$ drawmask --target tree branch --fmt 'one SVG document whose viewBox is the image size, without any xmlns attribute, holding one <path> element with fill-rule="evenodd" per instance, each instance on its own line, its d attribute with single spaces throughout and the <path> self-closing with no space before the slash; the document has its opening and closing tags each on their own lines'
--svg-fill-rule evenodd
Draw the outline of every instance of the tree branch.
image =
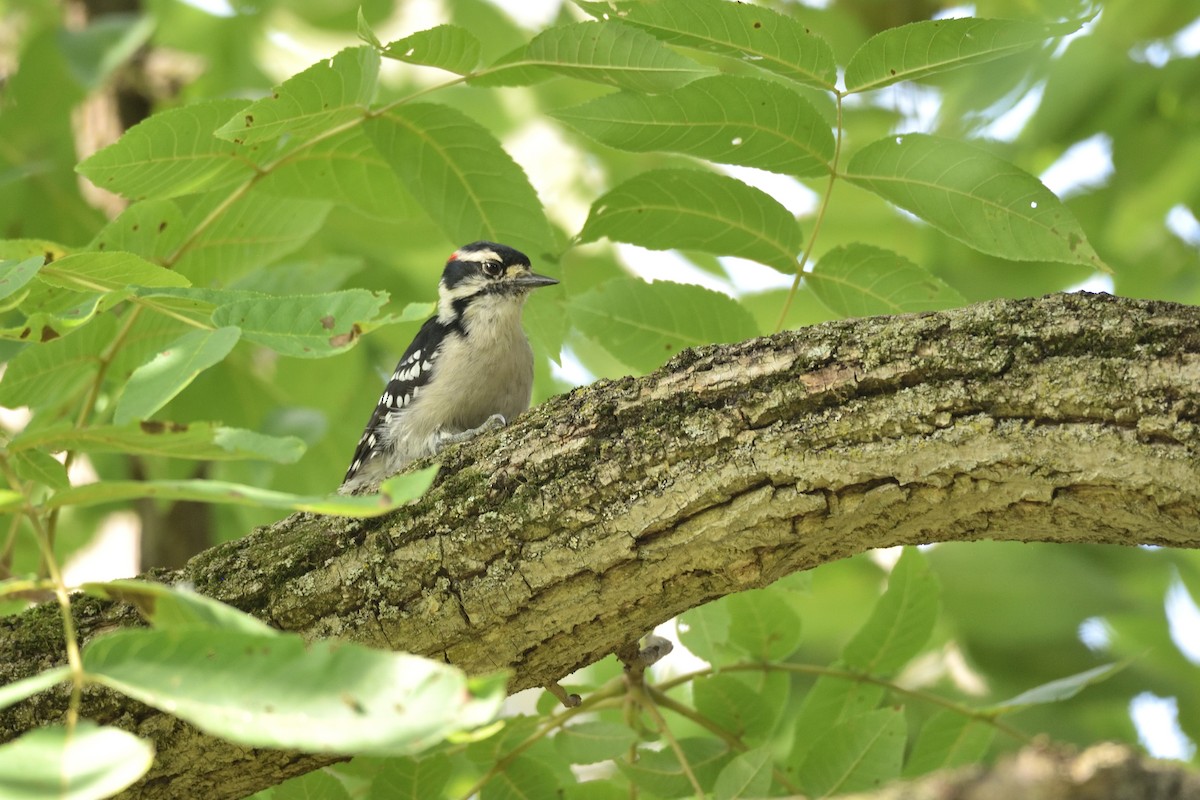
<svg viewBox="0 0 1200 800">
<path fill-rule="evenodd" d="M 647 378 L 604 381 L 547 402 L 501 431 L 447 451 L 436 487 L 404 511 L 373 522 L 297 515 L 195 557 L 183 570 L 151 577 L 184 582 L 282 628 L 313 637 L 334 636 L 445 659 L 471 672 L 510 669 L 512 691 L 545 684 L 606 655 L 666 619 L 699 604 L 879 546 L 979 539 L 1199 546 L 1200 524 L 1200 308 L 1075 293 L 1034 300 L 989 302 L 949 312 L 835 322 L 741 343 L 689 350 Z M 237 797 L 329 762 L 330 758 L 242 748 L 206 736 L 168 716 L 98 689 L 85 697 L 84 715 L 152 737 L 160 753 L 153 773 L 126 794 L 132 798 Z M 55 609 L 40 607 L 0 622 L 0 680 L 9 681 L 38 671 L 63 658 Z M 0 740 L 60 717 L 66 693 L 49 692 L 0 714 Z M 132 610 L 85 598 L 75 605 L 82 637 L 137 623 Z"/>
</svg>

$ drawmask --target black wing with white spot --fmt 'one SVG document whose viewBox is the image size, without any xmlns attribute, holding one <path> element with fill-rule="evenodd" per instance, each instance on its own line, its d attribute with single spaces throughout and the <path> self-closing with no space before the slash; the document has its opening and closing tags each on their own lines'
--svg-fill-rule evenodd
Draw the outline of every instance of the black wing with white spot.
<svg viewBox="0 0 1200 800">
<path fill-rule="evenodd" d="M 380 437 L 389 414 L 401 412 L 409 406 L 419 390 L 427 384 L 432 372 L 432 367 L 449 329 L 434 317 L 426 321 L 399 361 L 363 432 L 343 482 L 350 480 L 367 461 L 378 454 L 381 447 Z"/>
</svg>

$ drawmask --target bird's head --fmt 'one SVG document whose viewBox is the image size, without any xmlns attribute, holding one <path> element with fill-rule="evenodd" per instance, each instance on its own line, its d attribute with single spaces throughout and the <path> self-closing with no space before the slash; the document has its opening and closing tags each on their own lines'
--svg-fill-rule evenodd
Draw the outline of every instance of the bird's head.
<svg viewBox="0 0 1200 800">
<path fill-rule="evenodd" d="M 555 279 L 532 272 L 528 257 L 516 249 L 498 243 L 479 241 L 461 247 L 453 253 L 447 262 L 439 285 L 439 317 L 445 321 L 461 318 L 469 306 L 478 301 L 488 304 L 507 303 L 519 308 L 530 291 L 536 288 L 559 283 Z"/>
</svg>

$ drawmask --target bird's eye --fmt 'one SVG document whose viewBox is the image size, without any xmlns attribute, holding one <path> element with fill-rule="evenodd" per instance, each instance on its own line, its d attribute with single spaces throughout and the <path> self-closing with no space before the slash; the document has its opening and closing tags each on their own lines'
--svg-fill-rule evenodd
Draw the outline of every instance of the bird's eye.
<svg viewBox="0 0 1200 800">
<path fill-rule="evenodd" d="M 482 265 L 482 269 L 485 275 L 492 278 L 499 278 L 503 272 L 503 267 L 499 262 L 493 261 L 485 261 Z"/>
</svg>

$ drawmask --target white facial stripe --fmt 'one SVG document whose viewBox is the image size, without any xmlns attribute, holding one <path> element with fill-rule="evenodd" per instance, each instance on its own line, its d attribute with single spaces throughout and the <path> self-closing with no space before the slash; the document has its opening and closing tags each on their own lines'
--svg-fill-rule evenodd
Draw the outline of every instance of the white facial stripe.
<svg viewBox="0 0 1200 800">
<path fill-rule="evenodd" d="M 493 251 L 488 249 L 473 251 L 459 251 L 454 255 L 455 260 L 479 263 L 483 263 L 489 261 L 500 261 L 499 256 Z"/>
</svg>

